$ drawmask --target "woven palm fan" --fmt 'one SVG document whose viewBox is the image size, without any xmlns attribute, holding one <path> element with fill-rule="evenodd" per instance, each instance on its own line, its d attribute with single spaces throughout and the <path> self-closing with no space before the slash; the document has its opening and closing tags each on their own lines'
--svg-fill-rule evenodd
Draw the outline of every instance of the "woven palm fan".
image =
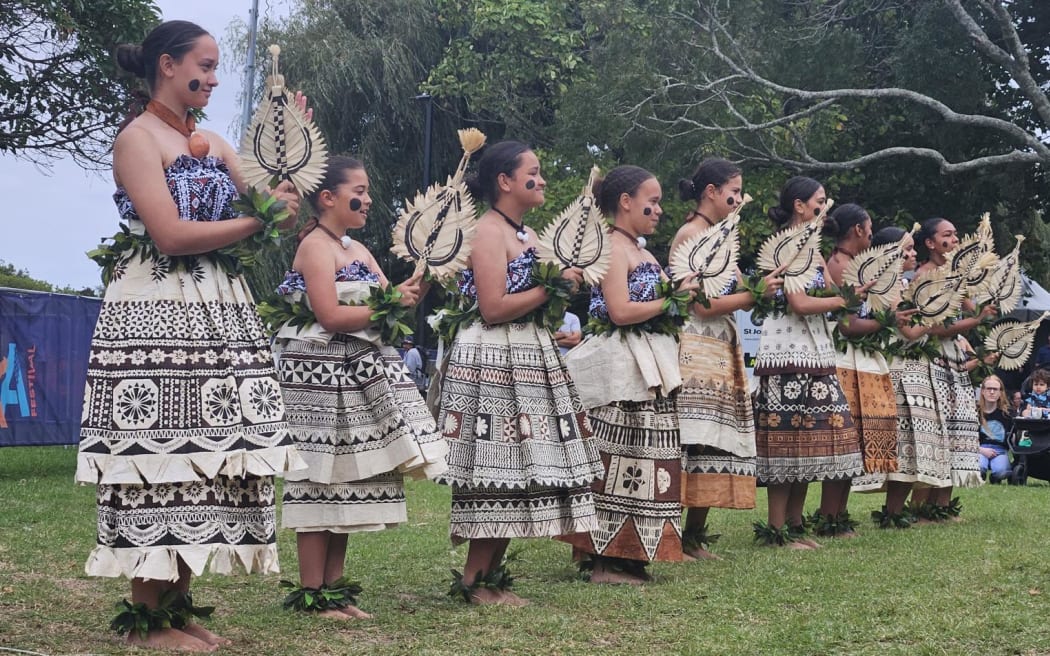
<svg viewBox="0 0 1050 656">
<path fill-rule="evenodd" d="M 922 324 L 929 326 L 937 325 L 956 315 L 964 298 L 965 278 L 961 273 L 953 271 L 948 262 L 930 270 L 913 280 L 903 294 L 904 300 L 909 301 L 916 306 Z"/>
<path fill-rule="evenodd" d="M 474 200 L 466 189 L 463 178 L 471 155 L 484 145 L 487 136 L 475 128 L 457 131 L 464 153 L 454 173 L 444 185 L 435 184 L 406 204 L 393 230 L 391 252 L 402 259 L 415 262 L 415 273 L 426 270 L 440 280 L 447 280 L 464 269 L 470 254 L 472 236 L 476 227 Z"/>
<path fill-rule="evenodd" d="M 999 261 L 994 251 L 994 240 L 992 236 L 989 213 L 985 213 L 982 218 L 975 232 L 963 238 L 957 246 L 945 256 L 954 271 L 962 273 L 966 279 L 965 290 L 969 296 L 979 292 L 987 282 L 988 277 Z"/>
<path fill-rule="evenodd" d="M 325 172 L 327 155 L 325 142 L 317 127 L 294 102 L 294 97 L 285 86 L 284 76 L 278 72 L 279 46 L 271 45 L 269 49 L 272 56 L 272 71 L 266 81 L 267 90 L 242 140 L 240 165 L 244 180 L 250 186 L 258 188 L 262 185 L 274 186 L 282 180 L 290 180 L 302 197 L 318 186 Z"/>
<path fill-rule="evenodd" d="M 1034 339 L 1041 322 L 1050 316 L 1050 312 L 1044 312 L 1041 316 L 1031 321 L 1025 322 L 1013 320 L 1003 321 L 994 326 L 984 341 L 985 350 L 1000 353 L 1000 357 L 996 364 L 997 368 L 1008 370 L 1018 370 L 1026 363 L 1033 349 Z"/>
<path fill-rule="evenodd" d="M 1016 245 L 1010 253 L 1000 259 L 998 265 L 991 273 L 982 291 L 973 297 L 975 301 L 981 303 L 990 302 L 996 304 L 1002 314 L 1007 314 L 1016 308 L 1022 292 L 1022 286 L 1019 250 L 1025 239 L 1025 235 L 1015 235 Z"/>
<path fill-rule="evenodd" d="M 543 231 L 539 238 L 537 248 L 538 256 L 541 261 L 556 263 L 564 268 L 577 267 L 582 268 L 585 281 L 592 286 L 600 284 L 609 266 L 611 254 L 611 242 L 607 233 L 607 222 L 597 209 L 592 189 L 600 168 L 594 166 L 580 196 L 567 206 Z"/>
<path fill-rule="evenodd" d="M 897 307 L 900 297 L 900 286 L 899 281 L 902 268 L 901 254 L 903 240 L 869 248 L 859 253 L 848 262 L 843 272 L 843 282 L 856 288 L 875 281 L 867 293 L 867 300 L 872 310 L 883 310 Z"/>
<path fill-rule="evenodd" d="M 811 221 L 781 231 L 768 238 L 761 247 L 757 261 L 759 269 L 767 273 L 786 265 L 783 273 L 785 293 L 804 292 L 816 277 L 818 264 L 820 260 L 818 249 L 825 216 L 832 206 L 834 202 L 829 198 L 819 214 Z"/>
<path fill-rule="evenodd" d="M 744 205 L 752 200 L 751 195 L 745 194 L 742 200 L 726 218 L 679 245 L 670 258 L 672 273 L 676 279 L 683 279 L 695 272 L 702 283 L 705 296 L 712 298 L 720 296 L 735 277 L 739 255 L 739 224 L 741 211 Z"/>
</svg>

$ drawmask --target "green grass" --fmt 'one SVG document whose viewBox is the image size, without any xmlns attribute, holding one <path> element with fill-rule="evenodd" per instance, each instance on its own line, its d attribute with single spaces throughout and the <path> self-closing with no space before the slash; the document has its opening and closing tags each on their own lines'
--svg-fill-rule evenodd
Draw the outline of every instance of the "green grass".
<svg viewBox="0 0 1050 656">
<path fill-rule="evenodd" d="M 547 540 L 517 541 L 516 590 L 533 603 L 524 609 L 469 607 L 446 596 L 452 568 L 462 567 L 466 547 L 452 548 L 447 536 L 448 488 L 425 482 L 409 484 L 409 525 L 395 530 L 350 536 L 347 572 L 366 588 L 359 603 L 376 617 L 372 621 L 340 623 L 280 610 L 279 576 L 201 577 L 194 585 L 195 602 L 219 607 L 208 627 L 236 641 L 225 654 L 572 654 L 601 653 L 646 654 L 1049 654 L 1050 488 L 1038 481 L 1026 487 L 991 486 L 958 492 L 963 504 L 962 522 L 901 530 L 876 530 L 866 518 L 883 500 L 877 495 L 852 495 L 852 516 L 863 520 L 856 539 L 825 540 L 824 550 L 803 552 L 752 546 L 750 522 L 764 517 L 764 506 L 752 511 L 712 511 L 709 524 L 723 536 L 714 548 L 722 561 L 654 565 L 655 582 L 641 589 L 593 586 L 578 580 L 567 545 Z M 130 651 L 107 628 L 116 601 L 129 594 L 127 581 L 87 578 L 82 565 L 94 542 L 94 489 L 72 484 L 76 453 L 73 448 L 0 448 L 0 655 L 8 648 L 48 654 L 118 654 Z M 293 533 L 281 530 L 278 543 L 286 578 L 297 579 Z M 809 510 L 816 506 L 820 488 L 812 487 Z"/>
</svg>

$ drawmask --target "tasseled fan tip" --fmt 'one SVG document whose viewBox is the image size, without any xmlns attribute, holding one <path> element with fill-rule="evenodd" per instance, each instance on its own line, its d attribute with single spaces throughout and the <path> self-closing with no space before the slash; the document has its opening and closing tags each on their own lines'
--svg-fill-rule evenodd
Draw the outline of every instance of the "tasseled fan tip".
<svg viewBox="0 0 1050 656">
<path fill-rule="evenodd" d="M 476 128 L 469 128 L 458 130 L 458 134 L 461 145 L 464 151 L 468 154 L 475 152 L 481 148 L 485 143 L 486 139 L 486 135 Z"/>
<path fill-rule="evenodd" d="M 268 49 L 271 55 L 275 57 L 279 56 L 281 51 L 280 45 L 275 44 L 271 44 Z"/>
</svg>

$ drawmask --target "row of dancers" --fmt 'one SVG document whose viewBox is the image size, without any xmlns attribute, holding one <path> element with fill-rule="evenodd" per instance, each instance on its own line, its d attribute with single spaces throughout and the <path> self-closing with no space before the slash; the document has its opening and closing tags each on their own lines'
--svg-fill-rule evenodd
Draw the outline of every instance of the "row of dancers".
<svg viewBox="0 0 1050 656">
<path fill-rule="evenodd" d="M 315 218 L 303 232 L 290 271 L 277 290 L 311 320 L 289 320 L 276 335 L 283 348 L 275 371 L 267 334 L 243 278 L 216 251 L 256 233 L 260 223 L 231 207 L 243 185 L 231 147 L 217 135 L 170 120 L 205 105 L 217 81 L 218 48 L 212 36 L 191 22 L 167 21 L 120 57 L 121 64 L 147 80 L 153 102 L 117 136 L 114 151 L 115 200 L 136 241 L 115 262 L 92 343 L 76 480 L 98 486 L 98 542 L 86 565 L 87 574 L 131 578 L 132 595 L 113 624 L 131 643 L 207 652 L 227 642 L 195 621 L 206 612 L 189 595 L 190 578 L 205 571 L 277 573 L 275 476 L 284 476 L 281 525 L 296 532 L 300 581 L 287 593 L 286 606 L 342 619 L 369 617 L 355 604 L 360 588 L 343 575 L 349 533 L 391 528 L 407 521 L 403 477 L 429 478 L 451 486 L 450 536 L 454 544 L 470 544 L 451 591 L 470 603 L 521 605 L 503 558 L 512 538 L 547 537 L 568 543 L 595 583 L 644 583 L 648 562 L 710 558 L 709 508 L 754 509 L 757 483 L 768 488 L 769 521 L 755 524 L 757 540 L 804 550 L 818 547 L 808 529 L 827 536 L 853 532 L 846 506 L 850 489 L 886 490 L 882 525 L 907 526 L 906 497 L 914 486 L 913 507 L 931 518 L 953 513 L 952 487 L 978 485 L 977 416 L 966 372 L 973 364 L 956 339 L 996 309 L 931 329 L 912 325 L 904 311 L 888 324 L 861 311 L 838 323 L 846 353 L 837 353 L 828 314 L 851 308 L 850 299 L 831 293 L 785 292 L 780 270 L 750 283 L 737 271 L 721 294 L 706 299 L 696 278 L 673 281 L 643 243 L 661 221 L 663 190 L 655 175 L 637 166 L 617 166 L 596 183 L 593 198 L 610 225 L 611 255 L 603 280 L 590 290 L 590 336 L 562 357 L 547 308 L 555 296 L 583 282 L 583 271 L 569 267 L 556 278 L 537 276 L 537 235 L 523 217 L 544 203 L 545 182 L 537 154 L 522 142 L 504 141 L 485 147 L 468 182 L 472 197 L 485 204 L 453 299 L 463 313 L 443 364 L 436 420 L 393 347 L 385 343 L 365 300 L 390 283 L 365 245 L 345 234 L 366 224 L 372 202 L 367 171 L 359 160 L 332 155 L 320 185 L 305 197 Z M 730 215 L 743 201 L 743 171 L 724 159 L 707 159 L 677 187 L 681 198 L 695 205 L 671 243 L 673 249 Z M 842 205 L 824 223 L 837 245 L 811 286 L 838 285 L 847 262 L 871 243 L 904 242 L 906 267 L 916 264 L 911 234 L 891 226 L 873 234 L 870 216 L 857 205 Z M 778 227 L 799 226 L 821 213 L 827 196 L 819 181 L 797 176 L 787 182 L 769 216 Z M 768 306 L 755 372 L 760 384 L 752 402 L 733 314 L 758 305 Z M 931 268 L 959 241 L 950 221 L 932 218 L 915 239 L 929 248 Z M 418 272 L 396 286 L 391 301 L 411 308 L 430 285 Z M 863 337 L 891 333 L 901 345 L 891 363 Z M 816 517 L 803 516 L 806 489 L 816 480 L 823 484 Z M 294 190 L 280 185 L 273 193 L 295 210 L 300 200 Z M 195 153 L 187 129 L 211 149 Z"/>
</svg>

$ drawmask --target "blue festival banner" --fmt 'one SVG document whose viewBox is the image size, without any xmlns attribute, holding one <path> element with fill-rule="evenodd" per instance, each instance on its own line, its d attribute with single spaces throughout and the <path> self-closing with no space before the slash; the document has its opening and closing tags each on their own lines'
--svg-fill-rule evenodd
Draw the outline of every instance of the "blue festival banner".
<svg viewBox="0 0 1050 656">
<path fill-rule="evenodd" d="M 92 333 L 101 307 L 101 299 L 0 288 L 0 446 L 77 444 Z"/>
</svg>

